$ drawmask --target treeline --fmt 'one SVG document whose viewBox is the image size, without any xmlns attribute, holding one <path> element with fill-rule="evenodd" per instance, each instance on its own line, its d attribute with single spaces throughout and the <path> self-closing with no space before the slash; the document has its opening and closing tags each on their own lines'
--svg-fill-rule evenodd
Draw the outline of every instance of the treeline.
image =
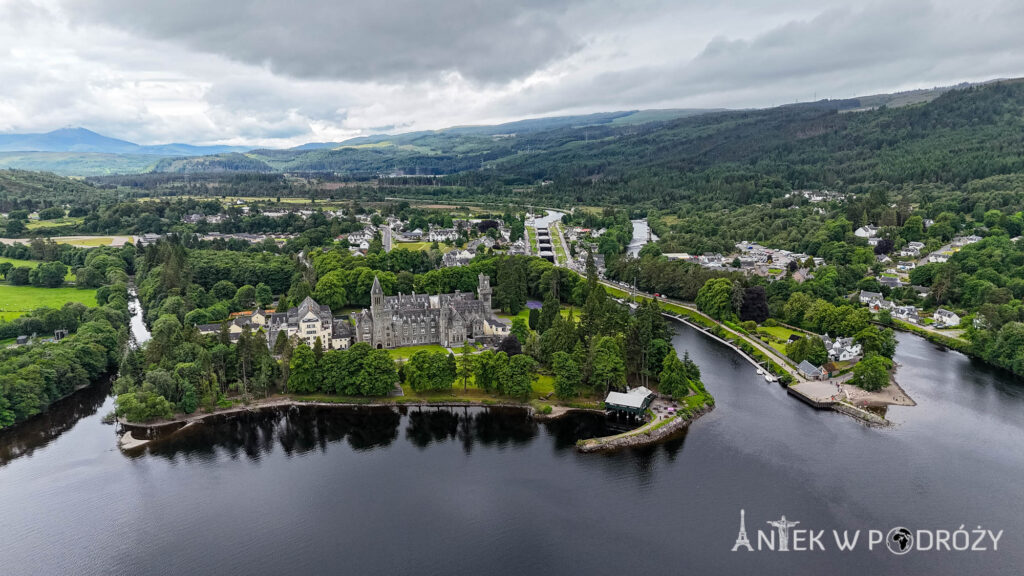
<svg viewBox="0 0 1024 576">
<path fill-rule="evenodd" d="M 40 309 L 9 322 L 0 322 L 0 339 L 31 333 L 51 333 L 58 329 L 69 330 L 71 335 L 57 342 L 35 344 L 0 350 L 0 428 L 7 427 L 46 410 L 51 403 L 82 387 L 106 378 L 116 370 L 129 335 L 128 329 L 127 290 L 125 284 L 121 282 L 102 287 L 97 294 L 98 307 L 90 308 L 70 302 L 59 310 Z"/>
</svg>

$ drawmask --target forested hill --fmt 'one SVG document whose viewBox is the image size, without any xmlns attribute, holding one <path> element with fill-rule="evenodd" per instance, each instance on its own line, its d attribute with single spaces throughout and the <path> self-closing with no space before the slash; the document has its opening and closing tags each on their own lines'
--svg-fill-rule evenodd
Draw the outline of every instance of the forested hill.
<svg viewBox="0 0 1024 576">
<path fill-rule="evenodd" d="M 334 149 L 257 151 L 246 156 L 279 171 L 328 171 L 365 178 L 389 174 L 449 175 L 451 183 L 529 185 L 551 180 L 553 184 L 534 191 L 547 200 L 663 206 L 686 199 L 708 199 L 743 204 L 768 201 L 784 191 L 802 188 L 827 188 L 856 191 L 863 187 L 929 183 L 957 187 L 975 179 L 1024 171 L 1024 81 L 1014 80 L 949 90 L 930 101 L 893 108 L 862 109 L 879 99 L 834 100 L 757 110 L 711 112 L 668 120 L 624 125 L 613 121 L 584 125 L 558 124 L 549 129 L 507 133 L 454 130 L 361 140 Z"/>
<path fill-rule="evenodd" d="M 1024 81 L 1013 81 L 950 91 L 928 103 L 892 109 L 884 108 L 861 112 L 842 112 L 836 102 L 795 105 L 763 110 L 717 113 L 658 124 L 630 133 L 605 135 L 602 139 L 559 145 L 543 151 L 521 154 L 498 163 L 491 173 L 505 181 L 555 180 L 548 194 L 576 194 L 579 200 L 597 197 L 629 204 L 651 200 L 663 204 L 685 198 L 708 198 L 738 202 L 768 201 L 782 190 L 825 187 L 842 190 L 878 186 L 930 183 L 959 187 L 972 180 L 1024 171 Z"/>
<path fill-rule="evenodd" d="M 524 121 L 499 126 L 454 128 L 446 130 L 364 138 L 320 147 L 160 159 L 150 166 L 153 172 L 172 174 L 275 173 L 331 173 L 333 178 L 370 179 L 391 175 L 430 175 L 429 183 L 470 186 L 474 194 L 506 196 L 510 185 L 526 200 L 568 205 L 575 203 L 667 207 L 684 200 L 739 205 L 767 202 L 793 189 L 822 188 L 854 192 L 922 185 L 957 190 L 978 179 L 1024 172 L 1024 81 L 1012 80 L 948 89 L 801 104 L 745 111 L 647 111 Z"/>
</svg>

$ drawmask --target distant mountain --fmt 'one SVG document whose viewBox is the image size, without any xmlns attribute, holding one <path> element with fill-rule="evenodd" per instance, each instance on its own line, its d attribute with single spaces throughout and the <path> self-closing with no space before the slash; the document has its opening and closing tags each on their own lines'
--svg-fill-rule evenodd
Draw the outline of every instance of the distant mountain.
<svg viewBox="0 0 1024 576">
<path fill-rule="evenodd" d="M 769 135 L 775 144 L 793 147 L 842 126 L 857 125 L 857 118 L 873 111 L 922 107 L 952 93 L 969 91 L 973 85 L 961 85 L 786 105 L 773 108 L 738 110 L 710 109 L 649 109 L 527 119 L 494 125 L 456 126 L 439 130 L 362 136 L 338 142 L 312 142 L 287 150 L 177 144 L 142 146 L 77 127 L 42 134 L 0 134 L 0 167 L 47 171 L 69 176 L 91 176 L 153 172 L 186 173 L 245 172 L 327 172 L 363 177 L 382 175 L 442 175 L 464 172 L 501 173 L 522 184 L 556 177 L 561 166 L 602 179 L 621 172 L 628 164 L 641 162 L 682 165 L 703 159 L 744 158 L 748 151 L 765 147 Z M 982 89 L 996 87 L 1009 81 L 981 82 Z"/>
<path fill-rule="evenodd" d="M 644 110 L 605 112 L 581 115 L 533 118 L 492 125 L 473 125 L 455 126 L 438 130 L 417 131 L 395 134 L 377 134 L 357 137 L 338 142 L 316 142 L 303 144 L 289 149 L 295 151 L 331 149 L 379 144 L 383 142 L 399 145 L 418 140 L 424 137 L 439 135 L 497 136 L 506 135 L 521 135 L 563 128 L 576 128 L 603 125 L 625 125 L 668 120 L 720 111 L 724 109 L 652 109 Z"/>
<path fill-rule="evenodd" d="M 224 146 L 198 146 L 177 143 L 146 146 L 105 136 L 84 128 L 64 128 L 45 133 L 27 134 L 0 134 L 0 152 L 67 152 L 169 156 L 196 156 L 229 152 L 242 152 L 251 149 L 246 147 Z"/>
</svg>

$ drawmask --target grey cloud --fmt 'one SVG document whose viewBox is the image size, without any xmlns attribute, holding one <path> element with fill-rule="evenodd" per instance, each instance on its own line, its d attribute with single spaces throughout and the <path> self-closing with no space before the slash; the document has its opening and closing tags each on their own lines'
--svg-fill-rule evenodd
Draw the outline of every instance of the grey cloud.
<svg viewBox="0 0 1024 576">
<path fill-rule="evenodd" d="M 966 18 L 961 10 L 950 10 L 939 2 L 914 0 L 871 4 L 861 9 L 830 8 L 811 18 L 787 22 L 747 39 L 716 36 L 693 58 L 604 71 L 575 83 L 541 87 L 509 97 L 533 108 L 532 113 L 548 113 L 566 109 L 566 103 L 592 107 L 636 107 L 642 103 L 716 107 L 766 106 L 818 97 L 841 98 L 892 90 L 911 83 L 920 86 L 980 79 L 993 75 L 1020 75 L 1024 70 L 1024 43 L 1020 39 L 1020 30 L 1024 30 L 1024 8 L 1005 2 L 990 10 L 981 9 Z"/>
<path fill-rule="evenodd" d="M 141 143 L 182 142 L 289 146 L 312 140 L 338 140 L 359 134 L 440 128 L 458 124 L 498 122 L 532 116 L 657 107 L 758 107 L 828 96 L 834 98 L 1024 74 L 1024 3 L 995 0 L 896 0 L 852 6 L 839 0 L 748 0 L 710 5 L 696 0 L 567 0 L 488 3 L 481 0 L 368 2 L 345 6 L 301 0 L 279 11 L 271 0 L 167 3 L 120 0 L 45 0 L 42 4 L 0 2 L 0 131 L 40 131 L 77 124 Z"/>
<path fill-rule="evenodd" d="M 221 55 L 244 63 L 267 66 L 275 72 L 301 78 L 327 78 L 362 81 L 400 81 L 420 79 L 446 72 L 457 72 L 467 78 L 485 82 L 501 82 L 524 76 L 580 48 L 580 40 L 558 21 L 573 0 L 525 0 L 486 2 L 475 0 L 433 1 L 418 0 L 341 2 L 330 0 L 293 0 L 289 2 L 234 0 L 192 0 L 154 3 L 131 0 L 70 0 L 65 6 L 71 15 L 149 37 L 181 43 L 194 50 Z"/>
</svg>

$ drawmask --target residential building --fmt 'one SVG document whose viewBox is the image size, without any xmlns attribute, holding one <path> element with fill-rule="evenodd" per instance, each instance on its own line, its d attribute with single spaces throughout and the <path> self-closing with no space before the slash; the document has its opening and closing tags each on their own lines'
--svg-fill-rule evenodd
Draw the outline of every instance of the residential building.
<svg viewBox="0 0 1024 576">
<path fill-rule="evenodd" d="M 938 308 L 933 315 L 934 324 L 938 327 L 954 327 L 959 325 L 961 321 L 961 317 L 953 312 L 943 308 Z"/>
</svg>

